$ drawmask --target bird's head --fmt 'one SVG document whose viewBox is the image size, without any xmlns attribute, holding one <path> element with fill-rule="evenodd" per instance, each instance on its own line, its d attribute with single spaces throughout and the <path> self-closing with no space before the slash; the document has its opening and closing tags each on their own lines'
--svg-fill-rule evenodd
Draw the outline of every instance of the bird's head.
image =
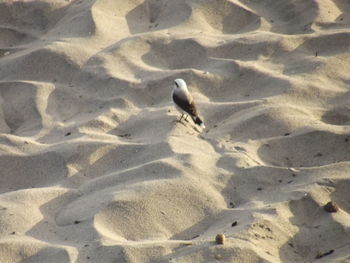
<svg viewBox="0 0 350 263">
<path fill-rule="evenodd" d="M 175 82 L 175 88 L 177 88 L 187 90 L 187 86 L 186 82 L 182 79 L 177 79 L 173 82 Z"/>
</svg>

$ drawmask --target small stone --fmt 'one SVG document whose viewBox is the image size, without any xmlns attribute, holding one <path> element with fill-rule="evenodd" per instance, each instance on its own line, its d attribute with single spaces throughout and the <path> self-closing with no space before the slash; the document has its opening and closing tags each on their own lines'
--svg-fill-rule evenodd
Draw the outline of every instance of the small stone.
<svg viewBox="0 0 350 263">
<path fill-rule="evenodd" d="M 260 187 L 258 187 L 257 190 L 260 191 L 263 189 Z"/>
<path fill-rule="evenodd" d="M 64 135 L 67 136 L 71 135 L 71 132 L 69 132 Z"/>
<path fill-rule="evenodd" d="M 238 222 L 236 221 L 234 221 L 231 226 L 233 227 L 237 226 Z"/>
<path fill-rule="evenodd" d="M 77 220 L 73 222 L 75 223 L 73 224 L 78 224 L 82 221 Z"/>
<path fill-rule="evenodd" d="M 339 209 L 338 205 L 334 202 L 331 201 L 329 202 L 324 206 L 324 210 L 328 212 L 329 213 L 334 213 L 338 211 L 339 211 Z"/>
<path fill-rule="evenodd" d="M 216 237 L 216 243 L 221 245 L 224 244 L 225 240 L 225 235 L 223 234 L 217 234 Z"/>
<path fill-rule="evenodd" d="M 6 56 L 10 55 L 10 52 L 8 51 L 7 50 L 4 54 L 4 56 Z"/>
<path fill-rule="evenodd" d="M 213 257 L 217 260 L 219 260 L 223 257 L 219 254 L 218 254 Z"/>
</svg>

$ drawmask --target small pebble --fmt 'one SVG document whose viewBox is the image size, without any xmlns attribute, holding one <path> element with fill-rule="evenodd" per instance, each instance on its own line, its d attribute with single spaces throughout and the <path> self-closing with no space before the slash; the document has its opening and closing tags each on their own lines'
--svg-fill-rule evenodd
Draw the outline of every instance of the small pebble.
<svg viewBox="0 0 350 263">
<path fill-rule="evenodd" d="M 10 52 L 8 51 L 7 50 L 4 54 L 4 56 L 6 56 L 10 55 Z"/>
<path fill-rule="evenodd" d="M 220 245 L 224 244 L 225 240 L 225 235 L 223 234 L 217 234 L 216 239 L 216 243 L 218 244 L 222 244 Z"/>
<path fill-rule="evenodd" d="M 338 205 L 334 202 L 331 201 L 329 202 L 324 206 L 324 210 L 330 213 L 334 213 L 338 211 L 339 211 L 339 209 Z"/>
<path fill-rule="evenodd" d="M 223 257 L 219 254 L 218 254 L 213 257 L 217 260 L 219 260 Z"/>
<path fill-rule="evenodd" d="M 237 226 L 238 222 L 237 224 L 237 221 L 234 221 L 231 226 L 233 227 Z"/>
</svg>

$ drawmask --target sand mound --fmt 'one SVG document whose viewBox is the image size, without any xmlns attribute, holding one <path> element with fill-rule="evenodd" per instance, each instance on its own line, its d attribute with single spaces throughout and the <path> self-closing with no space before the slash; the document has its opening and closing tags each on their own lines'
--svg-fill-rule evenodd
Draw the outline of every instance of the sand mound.
<svg viewBox="0 0 350 263">
<path fill-rule="evenodd" d="M 56 1 L 0 1 L 0 262 L 268 262 L 349 262 L 350 234 L 349 230 L 350 142 L 349 74 L 350 6 L 343 1 L 204 0 L 148 0 L 144 1 L 80 0 Z M 201 132 L 191 121 L 176 122 L 178 115 L 169 97 L 175 78 L 185 78 L 208 128 Z M 323 206 L 330 201 L 337 203 L 340 211 L 328 213 Z M 225 233 L 225 245 L 215 245 L 215 235 Z"/>
</svg>

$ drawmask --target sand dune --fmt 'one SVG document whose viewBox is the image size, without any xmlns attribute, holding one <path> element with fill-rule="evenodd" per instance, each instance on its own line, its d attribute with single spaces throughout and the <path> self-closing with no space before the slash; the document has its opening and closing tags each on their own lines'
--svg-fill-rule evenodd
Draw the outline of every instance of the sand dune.
<svg viewBox="0 0 350 263">
<path fill-rule="evenodd" d="M 346 1 L 334 0 L 291 1 L 253 0 L 132 0 L 10 1 L 2 0 L 0 6 L 0 260 L 5 263 L 16 262 L 316 262 L 350 262 L 350 201 L 348 192 L 350 185 L 350 71 L 350 6 Z M 169 98 L 175 78 L 183 78 L 187 82 L 207 127 L 203 132 L 190 121 L 177 122 L 178 114 Z M 340 211 L 328 214 L 322 207 L 330 201 L 337 203 Z M 217 245 L 214 238 L 219 232 L 226 235 L 225 245 Z"/>
</svg>

